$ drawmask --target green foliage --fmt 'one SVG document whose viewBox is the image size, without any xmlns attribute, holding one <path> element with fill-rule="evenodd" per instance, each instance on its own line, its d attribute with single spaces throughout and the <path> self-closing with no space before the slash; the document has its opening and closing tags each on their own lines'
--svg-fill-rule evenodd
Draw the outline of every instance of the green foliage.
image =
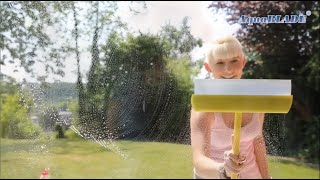
<svg viewBox="0 0 320 180">
<path fill-rule="evenodd" d="M 308 74 L 306 78 L 306 82 L 308 85 L 308 87 L 313 89 L 318 92 L 320 92 L 320 55 L 319 56 L 320 52 L 318 50 L 310 59 L 307 63 L 304 68 L 301 69 L 301 73 L 306 73 Z M 318 42 L 317 44 L 319 45 L 320 43 Z M 320 47 L 316 48 L 319 49 L 319 48 Z"/>
<path fill-rule="evenodd" d="M 1 111 L 0 109 L 1 125 L 1 137 L 10 138 L 15 138 L 19 139 L 24 138 L 35 138 L 39 136 L 41 132 L 39 127 L 33 124 L 30 119 L 28 114 L 32 106 L 32 102 L 29 96 L 25 94 L 19 94 L 19 85 L 15 83 L 14 79 L 7 78 L 9 79 L 1 80 L 0 83 L 1 94 L 0 98 L 1 100 L 0 105 Z"/>
<path fill-rule="evenodd" d="M 139 133 L 143 137 L 160 140 L 173 141 L 177 139 L 188 131 L 188 118 L 190 107 L 190 100 L 192 89 L 192 78 L 198 73 L 200 69 L 198 64 L 191 61 L 189 53 L 195 46 L 201 46 L 201 40 L 194 38 L 190 32 L 190 28 L 187 23 L 187 18 L 185 18 L 180 30 L 170 25 L 166 25 L 160 35 L 143 34 L 141 33 L 137 35 L 129 34 L 123 38 L 117 31 L 110 34 L 106 43 L 99 50 L 95 49 L 95 55 L 88 75 L 89 77 L 86 88 L 82 88 L 83 92 L 79 97 L 79 114 L 81 118 L 76 119 L 75 125 L 80 131 L 84 132 L 89 131 L 91 135 L 98 137 L 104 137 L 113 134 L 115 138 L 134 131 Z M 123 112 L 120 114 L 127 114 L 128 108 L 128 104 L 132 110 L 128 116 L 122 116 L 119 119 L 117 112 Z M 94 37 L 92 47 L 95 48 L 97 44 L 96 37 Z M 104 54 L 101 58 L 97 58 L 98 53 Z"/>
<path fill-rule="evenodd" d="M 170 91 L 168 99 L 169 104 L 167 105 L 166 114 L 167 118 L 166 127 L 162 129 L 164 135 L 161 140 L 170 141 L 172 142 L 175 141 L 179 143 L 189 143 L 189 124 L 191 104 L 190 98 L 193 93 L 193 83 L 192 79 L 198 74 L 200 70 L 200 66 L 197 65 L 197 63 L 192 62 L 189 57 L 185 56 L 180 59 L 168 59 L 166 67 L 170 75 L 170 81 L 173 83 L 170 83 Z"/>
<path fill-rule="evenodd" d="M 180 90 L 191 93 L 193 92 L 193 83 L 192 78 L 199 74 L 200 73 L 200 69 L 199 66 L 196 66 L 196 62 L 192 62 L 190 58 L 188 57 L 183 57 L 180 59 L 168 59 L 166 65 L 167 63 L 166 67 L 169 71 L 169 72 L 173 74 L 173 77 L 177 80 L 178 84 Z"/>
<path fill-rule="evenodd" d="M 108 34 L 113 29 L 117 29 L 120 31 L 127 28 L 125 23 L 121 22 L 120 18 L 115 14 L 118 8 L 118 2 L 114 1 L 96 2 L 78 2 L 68 1 L 64 2 L 60 1 L 41 2 L 25 1 L 5 1 L 0 3 L 0 15 L 1 19 L 0 36 L 0 46 L 1 52 L 0 65 L 12 64 L 14 63 L 23 68 L 28 73 L 33 75 L 38 75 L 38 80 L 43 80 L 47 78 L 50 73 L 56 74 L 62 76 L 66 75 L 63 70 L 65 58 L 70 57 L 70 53 L 74 53 L 75 49 L 79 52 L 78 46 L 74 48 L 73 37 L 77 37 L 76 43 L 78 43 L 78 38 L 84 37 L 86 41 L 91 38 L 102 40 L 104 34 Z M 40 77 L 34 69 L 35 63 L 42 63 L 45 67 L 46 75 Z M 78 26 L 74 29 L 70 29 L 70 19 L 73 15 L 76 16 L 73 23 Z M 18 68 L 13 71 L 19 72 Z M 96 52 L 92 52 L 95 57 Z"/>
<path fill-rule="evenodd" d="M 14 79 L 9 77 L 4 77 L 4 79 L 1 79 L 0 82 L 0 93 L 1 95 L 6 94 L 16 94 L 18 91 L 18 86 Z"/>
<path fill-rule="evenodd" d="M 188 143 L 189 135 L 189 115 L 191 107 L 190 103 L 191 95 L 193 91 L 193 84 L 192 80 L 200 71 L 201 66 L 199 66 L 199 62 L 191 62 L 190 52 L 197 46 L 202 46 L 202 41 L 192 36 L 190 32 L 190 26 L 188 26 L 188 18 L 184 18 L 181 26 L 179 29 L 173 26 L 169 25 L 164 26 L 160 34 L 161 38 L 165 43 L 163 48 L 167 48 L 168 55 L 164 59 L 164 64 L 162 78 L 157 81 L 155 88 L 150 90 L 152 93 L 146 99 L 146 117 L 153 120 L 148 122 L 146 129 L 150 129 L 146 133 L 151 139 L 155 139 L 161 141 L 166 141 L 182 143 Z"/>
<path fill-rule="evenodd" d="M 198 46 L 201 47 L 203 43 L 201 39 L 197 39 L 192 35 L 190 31 L 190 27 L 188 24 L 188 17 L 184 17 L 182 21 L 182 23 L 180 29 L 176 28 L 176 27 L 169 24 L 164 25 L 162 28 L 160 35 L 164 40 L 168 42 L 168 44 L 170 51 L 170 57 L 175 58 L 181 58 L 181 56 L 185 56 L 190 54 L 189 53 L 193 50 L 193 48 Z"/>
<path fill-rule="evenodd" d="M 71 129 L 70 128 L 66 130 L 64 134 L 65 138 L 67 138 L 69 140 L 78 140 L 83 139 L 81 136 Z"/>
<path fill-rule="evenodd" d="M 91 133 L 94 134 L 93 130 L 98 133 L 100 132 L 106 136 L 105 132 L 112 132 L 115 134 L 120 133 L 113 130 L 117 127 L 119 127 L 122 122 L 114 122 L 114 114 L 110 113 L 114 104 L 119 102 L 124 109 L 124 104 L 121 103 L 127 99 L 132 99 L 132 95 L 137 101 L 141 103 L 143 96 L 152 92 L 152 90 L 159 86 L 157 79 L 165 74 L 164 67 L 164 58 L 167 53 L 164 44 L 158 36 L 141 34 L 136 37 L 130 34 L 125 38 L 120 37 L 117 33 L 113 33 L 109 38 L 105 46 L 103 46 L 101 50 L 104 54 L 104 56 L 101 60 L 102 63 L 89 71 L 96 77 L 89 79 L 88 85 L 93 84 L 97 84 L 91 88 L 87 87 L 86 96 L 86 104 L 84 104 L 84 111 L 78 124 L 84 124 L 86 128 L 89 128 Z M 139 94 L 131 94 L 135 88 Z M 145 119 L 140 119 L 139 121 L 145 121 Z M 97 129 L 97 127 L 101 127 L 101 129 Z M 90 82 L 91 80 L 96 82 Z"/>
<path fill-rule="evenodd" d="M 68 107 L 68 108 L 71 113 L 72 111 L 73 117 L 77 115 L 79 111 L 79 105 L 77 100 L 71 100 L 70 102 L 69 100 Z"/>
<path fill-rule="evenodd" d="M 0 39 L 0 50 L 5 53 L 1 55 L 1 64 L 13 63 L 17 62 L 27 73 L 34 73 L 32 67 L 37 62 L 46 62 L 46 71 L 57 74 L 64 75 L 61 69 L 63 65 L 61 62 L 62 58 L 61 49 L 53 46 L 53 42 L 46 29 L 48 27 L 52 27 L 58 19 L 54 14 L 57 12 L 55 8 L 59 6 L 60 7 L 66 6 L 69 3 L 63 2 L 50 2 L 16 1 L 8 2 L 1 2 L 0 9 L 1 22 Z M 41 59 L 40 51 L 45 52 L 45 58 Z M 53 11 L 49 11 L 52 7 Z"/>
<path fill-rule="evenodd" d="M 2 108 L 0 113 L 1 117 L 1 137 L 5 138 L 22 139 L 26 139 L 37 138 L 41 133 L 41 129 L 38 125 L 33 124 L 27 113 L 27 110 L 20 101 L 20 97 L 17 95 L 5 95 L 7 96 L 2 96 L 1 106 Z"/>
<path fill-rule="evenodd" d="M 320 145 L 320 141 L 319 137 L 320 137 L 319 131 L 320 127 L 320 116 L 315 117 L 315 115 L 311 120 L 311 121 L 306 124 L 305 125 L 305 133 L 303 147 L 299 154 L 300 156 L 300 158 L 302 158 L 310 162 L 312 162 L 316 164 L 319 164 L 320 159 L 319 154 Z"/>
</svg>

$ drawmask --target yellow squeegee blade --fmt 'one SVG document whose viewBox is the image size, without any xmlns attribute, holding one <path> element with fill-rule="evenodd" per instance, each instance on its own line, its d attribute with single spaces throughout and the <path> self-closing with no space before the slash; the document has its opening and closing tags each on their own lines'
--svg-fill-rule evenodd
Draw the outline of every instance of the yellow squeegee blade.
<svg viewBox="0 0 320 180">
<path fill-rule="evenodd" d="M 283 96 L 259 95 L 205 95 L 193 94 L 191 100 L 192 106 L 196 111 L 209 112 L 250 112 L 255 113 L 253 112 L 266 113 L 288 113 L 292 104 L 292 99 L 293 99 L 292 95 Z"/>
</svg>

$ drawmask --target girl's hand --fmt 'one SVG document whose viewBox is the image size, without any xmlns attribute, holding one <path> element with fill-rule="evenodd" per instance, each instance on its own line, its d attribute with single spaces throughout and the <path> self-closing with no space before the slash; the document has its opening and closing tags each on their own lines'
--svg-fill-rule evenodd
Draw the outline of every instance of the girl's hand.
<svg viewBox="0 0 320 180">
<path fill-rule="evenodd" d="M 239 156 L 236 156 L 233 152 L 232 150 L 228 151 L 225 151 L 224 156 L 224 167 L 227 177 L 228 175 L 230 178 L 232 173 L 239 174 L 243 168 L 244 164 L 245 160 L 246 162 L 246 157 L 240 154 Z"/>
</svg>

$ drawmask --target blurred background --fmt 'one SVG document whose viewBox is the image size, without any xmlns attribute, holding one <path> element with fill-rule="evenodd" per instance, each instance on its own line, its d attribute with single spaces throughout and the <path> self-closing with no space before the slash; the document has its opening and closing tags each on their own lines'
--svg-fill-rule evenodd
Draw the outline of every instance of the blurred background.
<svg viewBox="0 0 320 180">
<path fill-rule="evenodd" d="M 319 30 L 319 2 L 289 2 L 285 1 L 261 2 L 254 1 L 202 2 L 66 2 L 2 1 L 0 5 L 0 87 L 1 171 L 0 178 L 39 178 L 43 168 L 50 168 L 49 175 L 53 178 L 192 178 L 192 157 L 190 143 L 190 129 L 189 122 L 194 78 L 209 78 L 203 67 L 206 51 L 210 43 L 214 38 L 224 35 L 233 35 L 239 39 L 243 45 L 247 58 L 244 77 L 248 79 L 291 79 L 292 85 L 293 103 L 289 114 L 266 114 L 264 135 L 267 142 L 268 157 L 270 169 L 273 178 L 319 178 L 319 149 L 320 111 L 319 107 L 320 91 Z M 238 22 L 241 16 L 252 17 L 265 17 L 269 15 L 306 15 L 306 23 L 242 24 Z"/>
</svg>

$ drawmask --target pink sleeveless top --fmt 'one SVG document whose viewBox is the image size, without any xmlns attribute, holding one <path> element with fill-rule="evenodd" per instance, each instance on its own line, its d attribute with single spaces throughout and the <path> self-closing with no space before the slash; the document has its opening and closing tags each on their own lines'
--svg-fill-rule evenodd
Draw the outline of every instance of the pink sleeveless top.
<svg viewBox="0 0 320 180">
<path fill-rule="evenodd" d="M 261 177 L 260 171 L 256 162 L 256 158 L 254 153 L 254 149 L 253 142 L 254 138 L 261 134 L 262 134 L 261 123 L 259 119 L 259 113 L 254 113 L 250 122 L 241 128 L 240 147 L 240 153 L 246 156 L 246 160 L 245 164 L 246 164 L 243 170 L 239 175 L 239 178 L 243 179 L 252 178 L 256 179 Z M 224 156 L 224 151 L 231 150 L 232 148 L 232 139 L 233 129 L 226 126 L 222 117 L 222 113 L 214 113 L 215 117 L 213 128 L 211 130 L 211 152 L 210 157 L 216 161 L 221 163 L 225 160 L 223 158 Z"/>
</svg>

